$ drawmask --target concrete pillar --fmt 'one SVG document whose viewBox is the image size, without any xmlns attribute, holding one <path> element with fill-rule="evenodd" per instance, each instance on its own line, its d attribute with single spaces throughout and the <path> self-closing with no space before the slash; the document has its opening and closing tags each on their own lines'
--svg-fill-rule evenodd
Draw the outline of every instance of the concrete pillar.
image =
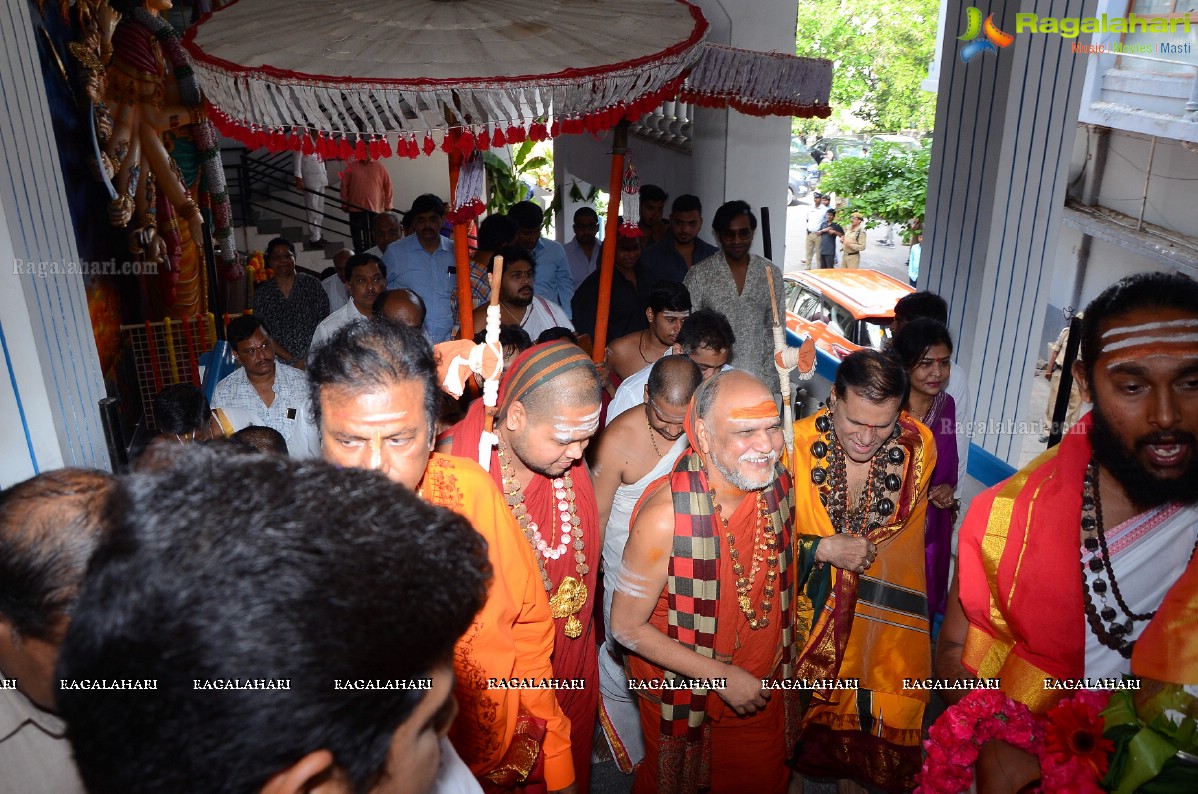
<svg viewBox="0 0 1198 794">
<path fill-rule="evenodd" d="M 28 4 L 22 0 L 5 0 L 7 24 L 0 31 L 0 146 L 6 161 L 0 177 L 0 417 L 0 486 L 8 486 L 36 473 L 66 465 L 109 468 L 97 404 L 105 395 L 82 280 L 77 267 L 69 274 L 25 275 L 26 263 L 58 263 L 59 273 L 79 263 L 52 127 Z"/>
<path fill-rule="evenodd" d="M 961 421 L 974 422 L 973 442 L 1007 462 L 1017 462 L 1022 435 L 1017 422 L 1037 419 L 1027 411 L 1041 327 L 1057 255 L 1059 231 L 1087 59 L 1071 52 L 1071 41 L 1054 34 L 1016 34 L 1013 44 L 995 53 L 985 52 L 963 65 L 957 36 L 966 29 L 965 4 L 947 3 L 945 46 L 942 52 L 934 147 L 930 171 L 923 268 L 918 287 L 940 293 L 949 303 L 950 328 L 960 357 L 969 363 L 975 412 Z M 1059 17 L 1089 16 L 1095 12 L 1095 0 L 996 0 L 984 9 L 1005 32 L 1014 33 L 1016 12 Z"/>
</svg>

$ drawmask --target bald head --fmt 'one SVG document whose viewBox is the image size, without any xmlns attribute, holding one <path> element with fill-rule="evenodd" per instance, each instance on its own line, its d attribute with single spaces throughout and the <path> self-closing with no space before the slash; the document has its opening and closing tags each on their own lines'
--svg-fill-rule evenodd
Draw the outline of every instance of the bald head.
<svg viewBox="0 0 1198 794">
<path fill-rule="evenodd" d="M 420 328 L 424 322 L 426 310 L 424 302 L 416 293 L 406 289 L 386 290 L 378 296 L 373 305 L 373 316 L 413 328 Z"/>
<path fill-rule="evenodd" d="M 333 256 L 333 263 L 338 277 L 342 282 L 346 282 L 345 270 L 347 262 L 353 254 L 353 251 L 348 249 L 342 249 Z"/>
<path fill-rule="evenodd" d="M 646 387 L 646 398 L 658 402 L 664 402 L 674 406 L 686 406 L 703 379 L 701 370 L 689 357 L 682 355 L 669 355 L 659 359 L 652 367 Z"/>
<path fill-rule="evenodd" d="M 570 369 L 526 392 L 519 400 L 528 416 L 535 421 L 547 421 L 565 407 L 574 408 L 594 407 L 598 409 L 601 404 L 601 388 L 596 369 L 592 365 Z"/>
</svg>

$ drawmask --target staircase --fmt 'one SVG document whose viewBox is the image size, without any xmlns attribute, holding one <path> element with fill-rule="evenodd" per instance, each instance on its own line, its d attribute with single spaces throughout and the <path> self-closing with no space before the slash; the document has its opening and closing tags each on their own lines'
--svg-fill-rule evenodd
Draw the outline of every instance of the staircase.
<svg viewBox="0 0 1198 794">
<path fill-rule="evenodd" d="M 309 245 L 303 192 L 295 187 L 291 152 L 267 153 L 261 151 L 251 152 L 240 146 L 232 145 L 222 148 L 222 157 L 233 210 L 234 225 L 238 229 L 237 242 L 239 248 L 245 256 L 254 251 L 265 252 L 268 241 L 281 235 L 295 244 L 297 267 L 316 276 L 331 266 L 333 257 L 343 249 L 352 248 L 347 215 L 340 207 L 339 191 L 333 184 L 325 189 L 324 218 L 321 225 L 325 248 L 315 248 Z M 336 172 L 330 174 L 330 181 L 336 182 Z"/>
</svg>

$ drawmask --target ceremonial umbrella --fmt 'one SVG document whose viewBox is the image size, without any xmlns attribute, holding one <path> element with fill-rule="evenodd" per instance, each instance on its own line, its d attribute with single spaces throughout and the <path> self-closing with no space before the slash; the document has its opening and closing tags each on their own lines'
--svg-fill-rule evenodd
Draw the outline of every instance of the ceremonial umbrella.
<svg viewBox="0 0 1198 794">
<path fill-rule="evenodd" d="M 234 3 L 203 18 L 184 38 L 215 125 L 224 133 L 256 148 L 317 150 L 330 157 L 431 154 L 439 144 L 451 159 L 451 188 L 456 188 L 461 159 L 475 150 L 565 133 L 598 132 L 641 115 L 677 93 L 687 72 L 697 58 L 708 25 L 697 7 L 682 0 L 335 0 L 262 0 Z M 464 222 L 455 224 L 460 318 L 464 336 L 473 331 Z M 455 209 L 467 203 L 455 195 Z"/>
</svg>

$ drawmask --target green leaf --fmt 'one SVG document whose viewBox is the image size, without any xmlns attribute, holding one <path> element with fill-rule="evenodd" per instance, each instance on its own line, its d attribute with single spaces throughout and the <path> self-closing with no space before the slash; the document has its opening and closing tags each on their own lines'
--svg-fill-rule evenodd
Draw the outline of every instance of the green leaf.
<svg viewBox="0 0 1198 794">
<path fill-rule="evenodd" d="M 1128 744 L 1127 757 L 1115 794 L 1131 794 L 1159 774 L 1166 761 L 1175 755 L 1176 749 L 1165 739 L 1150 729 L 1145 728 L 1139 731 Z"/>
</svg>

